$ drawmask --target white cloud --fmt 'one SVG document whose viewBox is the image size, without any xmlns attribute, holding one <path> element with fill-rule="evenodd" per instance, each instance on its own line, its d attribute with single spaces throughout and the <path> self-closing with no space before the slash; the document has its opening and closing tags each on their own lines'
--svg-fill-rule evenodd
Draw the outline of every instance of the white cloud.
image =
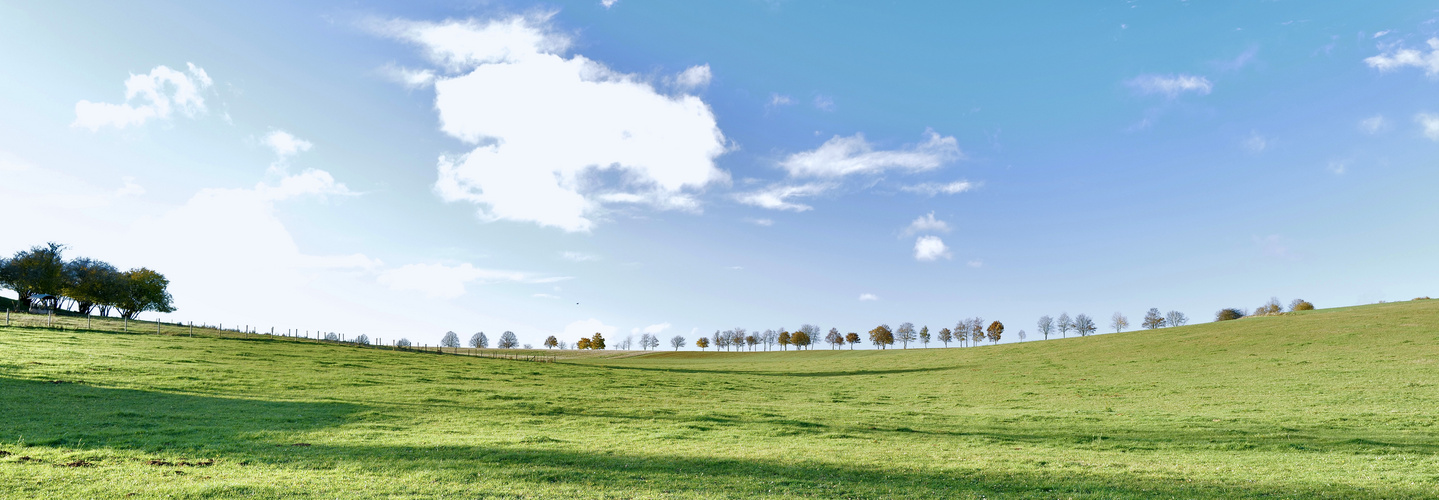
<svg viewBox="0 0 1439 500">
<path fill-rule="evenodd" d="M 976 187 L 976 184 L 967 181 L 962 180 L 944 184 L 934 183 L 925 183 L 900 187 L 902 191 L 912 192 L 928 196 L 934 196 L 940 194 L 955 194 L 968 191 Z"/>
<path fill-rule="evenodd" d="M 254 190 L 257 195 L 269 201 L 278 201 L 306 195 L 315 195 L 322 198 L 333 195 L 338 196 L 352 196 L 358 194 L 351 191 L 344 184 L 336 182 L 332 175 L 325 171 L 314 169 L 308 169 L 298 174 L 284 176 L 277 184 L 258 183 Z"/>
<path fill-rule="evenodd" d="M 1401 49 L 1367 58 L 1363 61 L 1370 66 L 1382 72 L 1387 72 L 1410 66 L 1424 70 L 1426 76 L 1432 79 L 1439 78 L 1439 38 L 1431 38 L 1426 41 L 1430 50 L 1426 53 L 1420 50 L 1412 49 Z"/>
<path fill-rule="evenodd" d="M 1381 115 L 1377 115 L 1372 117 L 1361 120 L 1358 125 L 1360 130 L 1368 134 L 1376 134 L 1387 129 L 1388 124 L 1385 118 Z"/>
<path fill-rule="evenodd" d="M 465 285 L 472 283 L 481 284 L 510 283 L 548 283 L 570 278 L 564 277 L 542 277 L 523 272 L 476 268 L 468 262 L 453 266 L 441 264 L 411 264 L 381 272 L 377 281 L 393 290 L 405 292 L 416 292 L 427 297 L 442 298 L 455 298 L 465 294 Z"/>
<path fill-rule="evenodd" d="M 601 0 L 601 5 L 607 9 L 613 7 L 619 0 Z"/>
<path fill-rule="evenodd" d="M 1202 76 L 1187 75 L 1183 74 L 1175 75 L 1166 75 L 1149 74 L 1136 77 L 1126 82 L 1126 84 L 1141 94 L 1159 94 L 1172 98 L 1187 92 L 1191 92 L 1201 95 L 1206 95 L 1211 92 L 1213 85 L 1208 79 Z"/>
<path fill-rule="evenodd" d="M 801 212 L 811 210 L 811 206 L 790 201 L 790 198 L 809 197 L 818 195 L 832 188 L 832 184 L 814 183 L 794 185 L 776 185 L 754 192 L 736 194 L 735 199 L 741 203 L 768 209 Z"/>
<path fill-rule="evenodd" d="M 674 85 L 682 90 L 691 91 L 701 89 L 707 87 L 710 83 L 712 79 L 712 75 L 711 70 L 708 64 L 694 66 L 687 69 L 676 76 L 674 80 Z"/>
<path fill-rule="evenodd" d="M 574 262 L 581 262 L 599 260 L 598 256 L 581 252 L 569 251 L 561 252 L 561 258 Z"/>
<path fill-rule="evenodd" d="M 474 202 L 482 219 L 524 221 L 574 232 L 591 230 L 605 202 L 647 203 L 658 209 L 698 209 L 698 201 L 684 193 L 729 178 L 713 161 L 726 151 L 726 141 L 709 106 L 693 95 L 663 95 L 640 77 L 618 73 L 581 55 L 565 56 L 570 40 L 547 29 L 548 15 L 488 21 L 388 22 L 376 28 L 384 34 L 420 45 L 430 60 L 448 74 L 435 78 L 436 104 L 443 132 L 475 146 L 468 154 L 440 157 L 435 191 L 443 200 Z"/>
<path fill-rule="evenodd" d="M 1334 174 L 1339 175 L 1346 173 L 1349 162 L 1348 160 L 1331 160 L 1328 165 L 1327 169 Z"/>
<path fill-rule="evenodd" d="M 591 318 L 591 319 L 575 321 L 567 325 L 563 331 L 563 335 L 567 338 L 574 338 L 589 337 L 595 333 L 600 333 L 606 336 L 611 336 L 619 329 L 614 326 L 606 325 L 598 319 Z"/>
<path fill-rule="evenodd" d="M 773 226 L 774 222 L 772 219 L 762 218 L 753 218 L 751 219 L 745 219 L 749 222 L 759 226 L 768 227 Z"/>
<path fill-rule="evenodd" d="M 787 106 L 793 104 L 793 99 L 789 96 L 776 93 L 772 93 L 768 106 L 770 107 Z"/>
<path fill-rule="evenodd" d="M 387 78 L 408 88 L 415 89 L 428 87 L 432 85 L 437 76 L 434 71 L 427 69 L 414 69 L 388 65 L 383 68 L 382 72 Z"/>
<path fill-rule="evenodd" d="M 967 262 L 968 266 L 972 268 L 979 268 L 983 266 L 983 262 L 980 260 L 971 260 Z"/>
<path fill-rule="evenodd" d="M 917 261 L 932 261 L 942 258 L 948 259 L 952 257 L 948 248 L 939 237 L 933 236 L 921 236 L 916 241 L 914 249 L 914 256 Z"/>
<path fill-rule="evenodd" d="M 835 107 L 835 103 L 831 97 L 823 95 L 817 95 L 813 100 L 813 106 L 818 109 L 825 111 L 834 111 Z"/>
<path fill-rule="evenodd" d="M 790 155 L 779 164 L 794 177 L 835 177 L 863 173 L 880 173 L 888 169 L 915 171 L 931 170 L 964 157 L 955 138 L 941 136 L 932 130 L 926 130 L 924 142 L 893 150 L 876 150 L 860 133 L 847 137 L 835 136 L 816 149 Z"/>
<path fill-rule="evenodd" d="M 1392 32 L 1392 30 L 1383 30 L 1378 32 L 1377 32 L 1370 38 L 1376 39 L 1388 34 Z"/>
<path fill-rule="evenodd" d="M 672 327 L 671 323 L 665 322 L 666 323 L 655 324 L 644 327 L 643 329 L 637 328 L 632 329 L 632 333 L 647 333 L 656 335 Z"/>
<path fill-rule="evenodd" d="M 869 293 L 864 293 L 859 296 L 858 301 L 876 301 L 880 299 L 877 295 Z"/>
<path fill-rule="evenodd" d="M 1256 153 L 1266 150 L 1269 144 L 1269 140 L 1256 131 L 1252 131 L 1249 137 L 1244 140 L 1243 143 L 1244 148 Z"/>
<path fill-rule="evenodd" d="M 146 190 L 141 186 L 135 183 L 134 177 L 128 176 L 122 178 L 123 186 L 116 190 L 114 194 L 117 196 L 137 196 L 145 194 Z"/>
<path fill-rule="evenodd" d="M 949 232 L 951 229 L 947 223 L 934 217 L 934 211 L 917 218 L 902 232 L 903 237 L 923 232 Z"/>
<path fill-rule="evenodd" d="M 299 138 L 283 130 L 276 129 L 267 134 L 263 141 L 264 144 L 275 152 L 277 156 L 283 159 L 301 152 L 308 151 L 313 146 L 310 142 Z"/>
<path fill-rule="evenodd" d="M 1415 120 L 1422 128 L 1422 133 L 1428 138 L 1435 141 L 1439 141 L 1439 115 L 1427 113 L 1421 113 L 1415 116 Z"/>
<path fill-rule="evenodd" d="M 125 83 L 126 90 L 125 102 L 118 104 L 80 100 L 75 105 L 76 118 L 71 126 L 95 130 L 107 126 L 122 128 L 133 125 L 140 125 L 149 120 L 169 118 L 176 109 L 186 116 L 192 117 L 206 111 L 202 91 L 210 87 L 213 83 L 204 70 L 188 62 L 188 73 L 178 71 L 162 65 L 155 68 L 148 74 L 131 74 Z"/>
<path fill-rule="evenodd" d="M 558 296 L 545 293 L 536 293 L 531 296 L 535 298 L 556 299 L 561 298 Z"/>
</svg>

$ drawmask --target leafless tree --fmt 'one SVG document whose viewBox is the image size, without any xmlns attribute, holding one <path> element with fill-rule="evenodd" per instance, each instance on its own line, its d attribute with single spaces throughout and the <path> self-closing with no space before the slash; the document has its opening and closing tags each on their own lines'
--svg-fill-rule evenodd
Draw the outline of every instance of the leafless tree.
<svg viewBox="0 0 1439 500">
<path fill-rule="evenodd" d="M 685 345 L 686 338 L 680 335 L 676 335 L 670 340 L 670 344 L 676 351 Z"/>
<path fill-rule="evenodd" d="M 1165 327 L 1165 318 L 1162 316 L 1157 308 L 1150 308 L 1146 314 L 1142 322 L 1142 327 L 1148 329 L 1155 329 Z"/>
<path fill-rule="evenodd" d="M 1067 338 L 1067 332 L 1072 329 L 1074 329 L 1074 323 L 1066 312 L 1065 312 L 1058 318 L 1056 326 L 1061 333 L 1063 338 Z"/>
<path fill-rule="evenodd" d="M 907 322 L 903 322 L 894 332 L 894 338 L 902 344 L 902 348 L 907 349 L 907 343 L 912 342 L 916 340 L 916 334 L 913 323 Z"/>
<path fill-rule="evenodd" d="M 1040 317 L 1037 324 L 1038 331 L 1043 335 L 1046 341 L 1048 337 L 1052 332 L 1054 328 L 1054 320 L 1048 314 Z"/>
<path fill-rule="evenodd" d="M 1120 332 L 1129 327 L 1128 319 L 1120 312 L 1116 311 L 1112 316 L 1111 321 L 1111 328 L 1113 328 L 1116 333 Z"/>
<path fill-rule="evenodd" d="M 1179 311 L 1173 310 L 1166 313 L 1165 318 L 1167 325 L 1172 327 L 1177 326 L 1184 326 L 1188 321 L 1187 316 Z"/>
</svg>

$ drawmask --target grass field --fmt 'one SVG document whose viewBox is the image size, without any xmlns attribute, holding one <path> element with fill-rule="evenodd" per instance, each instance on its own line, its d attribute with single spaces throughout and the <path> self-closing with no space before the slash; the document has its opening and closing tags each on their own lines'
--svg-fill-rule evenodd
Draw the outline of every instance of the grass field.
<svg viewBox="0 0 1439 500">
<path fill-rule="evenodd" d="M 657 353 L 645 356 L 580 358 L 544 363 L 376 350 L 261 336 L 189 337 L 0 328 L 0 497 L 133 497 L 500 498 L 1201 498 L 1206 497 L 1343 498 L 1435 498 L 1439 489 L 1439 300 L 1334 309 L 1159 330 L 976 348 L 754 353 Z"/>
</svg>

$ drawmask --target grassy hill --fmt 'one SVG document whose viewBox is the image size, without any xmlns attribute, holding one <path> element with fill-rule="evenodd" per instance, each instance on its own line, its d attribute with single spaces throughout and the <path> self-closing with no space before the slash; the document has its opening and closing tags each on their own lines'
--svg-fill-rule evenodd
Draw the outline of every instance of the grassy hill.
<svg viewBox="0 0 1439 500">
<path fill-rule="evenodd" d="M 198 497 L 793 498 L 967 498 L 994 497 L 1076 498 L 1235 497 L 1434 498 L 1439 490 L 1439 301 L 1418 301 L 1326 310 L 1159 330 L 976 348 L 754 353 L 657 353 L 645 356 L 576 358 L 544 363 L 375 350 L 260 336 L 180 337 L 0 328 L 0 497 Z"/>
</svg>

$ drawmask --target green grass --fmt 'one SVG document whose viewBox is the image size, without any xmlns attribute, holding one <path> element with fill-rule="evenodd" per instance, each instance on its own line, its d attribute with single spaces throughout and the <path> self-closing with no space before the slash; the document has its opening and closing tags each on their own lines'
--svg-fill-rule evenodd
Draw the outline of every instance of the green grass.
<svg viewBox="0 0 1439 500">
<path fill-rule="evenodd" d="M 663 353 L 634 357 L 589 357 L 543 363 L 377 350 L 259 336 L 187 337 L 0 328 L 0 451 L 0 497 L 135 497 L 498 498 L 1183 498 L 1228 497 L 1434 498 L 1439 489 L 1439 300 L 1325 310 L 1159 330 L 980 348 L 762 353 Z"/>
</svg>

